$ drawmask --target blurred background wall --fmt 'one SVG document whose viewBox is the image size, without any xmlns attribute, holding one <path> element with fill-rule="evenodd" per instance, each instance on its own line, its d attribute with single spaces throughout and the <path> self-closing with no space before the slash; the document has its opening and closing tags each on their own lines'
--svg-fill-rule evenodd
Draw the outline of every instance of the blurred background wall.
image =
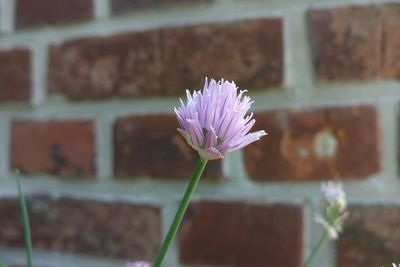
<svg viewBox="0 0 400 267">
<path fill-rule="evenodd" d="M 28 197 L 36 267 L 123 266 L 127 260 L 150 260 L 154 258 L 198 157 L 176 132 L 177 123 L 173 111 L 184 91 L 203 88 L 204 77 L 233 80 L 253 97 L 257 129 L 264 129 L 270 134 L 244 150 L 227 155 L 224 160 L 211 162 L 198 188 L 177 240 L 169 254 L 166 266 L 297 267 L 319 238 L 322 228 L 312 220 L 319 207 L 319 187 L 321 181 L 342 180 L 348 195 L 351 214 L 342 237 L 327 247 L 316 265 L 320 267 L 392 266 L 392 262 L 400 263 L 400 184 L 398 174 L 398 102 L 400 98 L 400 1 L 290 0 L 1 0 L 0 9 L 0 260 L 12 266 L 21 266 L 24 262 L 22 231 L 17 207 L 14 169 L 19 168 L 23 175 L 23 185 Z"/>
</svg>

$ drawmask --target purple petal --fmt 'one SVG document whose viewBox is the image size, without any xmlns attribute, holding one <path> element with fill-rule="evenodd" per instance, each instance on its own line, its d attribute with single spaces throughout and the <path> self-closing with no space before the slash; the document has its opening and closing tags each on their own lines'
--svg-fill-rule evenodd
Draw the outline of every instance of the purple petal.
<svg viewBox="0 0 400 267">
<path fill-rule="evenodd" d="M 197 147 L 192 143 L 189 133 L 181 129 L 177 128 L 178 132 L 183 136 L 186 141 L 193 149 L 197 151 L 198 149 L 199 151 L 199 147 Z"/>
<path fill-rule="evenodd" d="M 188 124 L 188 132 L 194 146 L 199 148 L 203 145 L 204 141 L 202 130 L 202 129 L 198 121 L 199 120 L 189 119 L 187 120 Z"/>
<path fill-rule="evenodd" d="M 202 152 L 202 156 L 205 158 L 209 160 L 219 159 L 223 158 L 223 156 L 219 151 L 219 150 L 213 147 L 211 147 L 203 151 Z"/>
<path fill-rule="evenodd" d="M 206 138 L 205 147 L 207 148 L 212 147 L 216 147 L 218 138 L 215 131 L 213 127 L 211 126 Z"/>
<path fill-rule="evenodd" d="M 242 148 L 258 140 L 263 136 L 268 134 L 263 130 L 261 131 L 259 131 L 251 133 L 237 140 L 237 144 L 233 145 L 228 151 L 234 151 Z"/>
</svg>

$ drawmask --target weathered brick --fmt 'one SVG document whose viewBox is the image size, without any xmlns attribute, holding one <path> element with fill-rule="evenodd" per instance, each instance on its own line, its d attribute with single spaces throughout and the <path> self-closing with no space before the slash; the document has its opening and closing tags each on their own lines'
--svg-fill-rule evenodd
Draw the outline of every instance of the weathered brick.
<svg viewBox="0 0 400 267">
<path fill-rule="evenodd" d="M 140 0 L 132 0 L 128 1 L 124 0 L 112 0 L 111 3 L 112 12 L 115 14 L 123 14 L 128 13 L 134 11 L 141 11 L 145 9 L 158 8 L 163 7 L 167 8 L 175 5 L 178 6 L 191 6 L 200 4 L 209 3 L 213 2 L 215 0 L 144 0 L 146 1 Z"/>
<path fill-rule="evenodd" d="M 95 136 L 93 123 L 89 121 L 46 121 L 42 122 L 36 121 L 15 121 L 12 125 L 11 156 L 11 167 L 19 169 L 24 173 L 31 174 L 38 174 L 43 173 L 66 177 L 92 177 L 95 173 L 94 161 L 95 157 Z"/>
<path fill-rule="evenodd" d="M 302 210 L 299 206 L 282 204 L 270 205 L 252 204 L 236 202 L 231 203 L 203 202 L 191 206 L 182 225 L 179 235 L 180 262 L 186 265 L 204 266 L 259 267 L 259 266 L 292 267 L 301 266 L 302 259 L 303 229 L 303 219 Z"/>
<path fill-rule="evenodd" d="M 258 181 L 290 181 L 323 180 L 334 178 L 345 179 L 358 179 L 365 178 L 379 171 L 381 166 L 380 143 L 380 129 L 375 108 L 371 106 L 355 106 L 351 107 L 320 108 L 313 110 L 300 111 L 288 110 L 280 110 L 256 114 L 256 128 L 266 130 L 270 135 L 245 148 L 244 156 L 246 168 L 251 179 Z"/>
<path fill-rule="evenodd" d="M 283 69 L 283 50 L 282 23 L 281 19 L 259 19 L 226 23 L 221 23 L 165 29 L 163 33 L 164 52 L 163 59 L 164 69 L 162 82 L 165 88 L 173 91 L 185 89 L 198 89 L 202 87 L 205 76 L 217 79 L 223 78 L 227 80 L 233 80 L 242 88 L 251 90 L 260 89 L 265 89 L 272 86 L 278 86 L 282 83 Z"/>
<path fill-rule="evenodd" d="M 17 29 L 59 24 L 66 23 L 86 21 L 93 17 L 93 4 L 92 0 L 67 0 L 69 1 L 61 0 L 16 0 L 16 14 L 15 23 Z"/>
<path fill-rule="evenodd" d="M 176 130 L 179 126 L 174 115 L 157 115 L 134 116 L 118 119 L 114 128 L 114 168 L 115 175 L 119 177 L 138 176 L 154 177 L 170 179 L 188 179 L 192 174 L 198 159 L 198 155 L 186 142 Z M 204 172 L 204 176 L 213 179 L 217 179 L 222 176 L 221 161 L 210 161 L 207 166 Z"/>
<path fill-rule="evenodd" d="M 160 65 L 159 44 L 160 40 L 158 31 L 151 31 L 147 32 L 143 32 L 123 34 L 107 37 L 97 37 L 72 40 L 60 45 L 53 45 L 50 50 L 48 85 L 51 93 L 61 93 L 73 99 L 89 99 L 113 97 L 130 97 L 152 95 L 160 94 L 160 86 L 159 81 Z"/>
<path fill-rule="evenodd" d="M 106 37 L 95 37 L 69 41 L 60 45 L 52 45 L 50 52 L 48 86 L 51 93 L 60 93 L 72 99 L 89 99 L 119 97 L 135 97 L 182 94 L 186 88 L 197 89 L 203 85 L 205 76 L 216 78 L 234 79 L 242 88 L 259 89 L 281 85 L 283 61 L 282 40 L 282 23 L 280 19 L 261 19 L 257 20 L 162 29 L 151 31 L 123 34 Z"/>
<path fill-rule="evenodd" d="M 18 102 L 23 101 L 25 102 L 29 101 L 31 94 L 31 55 L 29 50 L 23 49 L 15 49 L 11 50 L 6 50 L 0 51 L 0 102 Z"/>
<path fill-rule="evenodd" d="M 354 6 L 341 7 L 329 10 L 316 10 L 308 12 L 311 24 L 311 31 L 315 54 L 315 67 L 319 77 L 322 80 L 343 80 L 366 79 L 400 79 L 400 70 L 399 66 L 400 58 L 400 4 L 393 3 L 384 5 Z"/>
<path fill-rule="evenodd" d="M 382 37 L 381 41 L 382 61 L 381 68 L 382 66 L 382 76 L 383 78 L 400 80 L 400 4 L 394 5 L 387 5 L 383 6 L 382 11 L 382 15 L 384 22 Z"/>
<path fill-rule="evenodd" d="M 337 261 L 339 267 L 383 266 L 392 266 L 392 263 L 399 264 L 400 254 L 400 232 L 397 230 L 400 219 L 400 208 L 393 206 L 354 206 L 350 208 L 350 215 L 345 224 L 344 231 L 337 243 Z"/>
<path fill-rule="evenodd" d="M 82 254 L 92 256 L 127 259 L 135 259 L 150 260 L 154 258 L 159 247 L 161 238 L 160 213 L 158 208 L 145 205 L 137 205 L 121 202 L 99 202 L 88 200 L 64 198 L 54 199 L 42 196 L 35 196 L 27 199 L 31 228 L 33 248 L 68 253 Z M 20 218 L 17 199 L 0 199 L 0 245 L 7 247 L 23 247 L 22 223 Z"/>
</svg>

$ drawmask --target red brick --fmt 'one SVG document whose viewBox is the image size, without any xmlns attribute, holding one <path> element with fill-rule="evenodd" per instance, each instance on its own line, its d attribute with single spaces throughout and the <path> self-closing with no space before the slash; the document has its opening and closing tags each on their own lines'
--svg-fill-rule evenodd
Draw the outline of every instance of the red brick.
<svg viewBox="0 0 400 267">
<path fill-rule="evenodd" d="M 159 74 L 160 70 L 159 39 L 159 31 L 150 31 L 148 32 L 121 34 L 108 37 L 97 37 L 72 40 L 60 45 L 53 45 L 50 50 L 49 71 L 48 81 L 50 92 L 63 94 L 70 98 L 79 100 L 86 99 L 104 98 L 113 97 L 131 97 L 151 95 L 156 95 L 160 93 Z"/>
<path fill-rule="evenodd" d="M 395 206 L 355 206 L 350 209 L 350 218 L 346 221 L 344 231 L 337 244 L 337 261 L 339 267 L 378 266 L 386 266 L 391 267 L 393 263 L 399 264 L 400 254 L 400 233 L 397 229 L 400 221 L 400 208 Z"/>
<path fill-rule="evenodd" d="M 231 203 L 203 202 L 191 206 L 179 233 L 180 262 L 185 265 L 202 266 L 259 267 L 259 266 L 292 267 L 301 266 L 302 261 L 303 229 L 303 219 L 302 210 L 299 206 L 282 204 L 270 205 L 252 204 L 235 202 Z"/>
<path fill-rule="evenodd" d="M 15 49 L 11 50 L 6 50 L 0 51 L 0 102 L 22 102 L 20 101 L 28 102 L 30 98 L 31 94 L 31 55 L 29 50 L 23 49 Z"/>
<path fill-rule="evenodd" d="M 384 18 L 383 27 L 384 31 L 382 34 L 382 41 L 383 43 L 381 49 L 384 49 L 381 56 L 382 58 L 382 74 L 383 78 L 400 80 L 400 4 L 395 5 L 386 5 L 382 10 L 382 17 Z"/>
<path fill-rule="evenodd" d="M 198 159 L 198 153 L 190 147 L 177 131 L 179 126 L 174 115 L 159 115 L 134 116 L 118 119 L 114 127 L 114 171 L 116 176 L 121 177 L 136 176 L 155 177 L 169 179 L 188 179 L 192 174 Z M 222 176 L 221 161 L 209 161 L 203 176 L 213 179 L 217 179 Z"/>
<path fill-rule="evenodd" d="M 16 17 L 15 21 L 17 29 L 59 24 L 66 23 L 86 21 L 93 17 L 93 4 L 92 0 L 69 0 L 67 1 L 63 0 L 16 0 Z"/>
<path fill-rule="evenodd" d="M 41 196 L 27 198 L 28 208 L 30 216 L 32 239 L 34 248 L 60 252 L 80 254 L 105 258 L 137 259 L 150 260 L 154 258 L 159 247 L 161 238 L 160 213 L 159 209 L 151 206 L 143 205 L 136 205 L 120 202 L 99 202 L 88 200 L 80 200 L 67 198 L 53 199 Z M 0 243 L 1 247 L 23 247 L 22 225 L 17 204 L 17 199 L 0 199 Z"/>
<path fill-rule="evenodd" d="M 315 64 L 318 75 L 321 80 L 326 80 L 385 79 L 400 79 L 400 70 L 399 66 L 400 58 L 400 4 L 393 3 L 384 5 L 354 6 L 341 7 L 330 10 L 316 10 L 309 12 L 309 16 L 311 23 L 311 30 L 315 54 Z"/>
<path fill-rule="evenodd" d="M 223 78 L 227 80 L 234 80 L 241 88 L 253 90 L 260 89 L 265 89 L 272 86 L 281 86 L 283 71 L 283 50 L 282 23 L 281 19 L 259 19 L 238 22 L 209 24 L 205 25 L 166 29 L 163 31 L 164 51 L 163 61 L 164 65 L 163 84 L 166 89 L 174 91 L 185 89 L 198 89 L 202 87 L 205 76 L 217 79 Z"/>
<path fill-rule="evenodd" d="M 206 3 L 210 3 L 215 0 L 143 0 L 132 0 L 128 1 L 124 0 L 111 0 L 111 7 L 114 14 L 123 14 L 128 13 L 134 11 L 141 11 L 145 9 L 157 8 L 164 7 L 166 8 L 172 6 L 191 6 Z"/>
<path fill-rule="evenodd" d="M 256 128 L 266 130 L 269 135 L 246 148 L 244 154 L 246 168 L 251 179 L 258 181 L 292 181 L 323 180 L 335 178 L 342 179 L 358 179 L 365 178 L 379 171 L 381 166 L 380 143 L 380 131 L 376 110 L 371 106 L 355 106 L 351 107 L 322 108 L 313 110 L 298 111 L 290 110 L 280 110 L 256 114 Z"/>
<path fill-rule="evenodd" d="M 60 93 L 72 99 L 78 100 L 117 97 L 135 97 L 183 94 L 186 88 L 195 89 L 202 87 L 205 76 L 216 78 L 234 79 L 242 88 L 255 89 L 264 89 L 271 86 L 277 86 L 281 85 L 283 62 L 282 39 L 282 23 L 280 19 L 259 19 L 259 20 L 212 24 L 179 28 L 171 28 L 144 32 L 130 33 L 106 37 L 97 37 L 72 40 L 60 45 L 53 45 L 50 50 L 48 86 L 51 93 Z"/>
<path fill-rule="evenodd" d="M 31 174 L 39 174 L 43 173 L 66 177 L 92 177 L 95 173 L 94 161 L 95 157 L 95 136 L 93 123 L 89 121 L 47 121 L 43 122 L 33 121 L 17 121 L 12 124 L 11 157 L 11 167 L 19 169 L 24 173 Z"/>
</svg>

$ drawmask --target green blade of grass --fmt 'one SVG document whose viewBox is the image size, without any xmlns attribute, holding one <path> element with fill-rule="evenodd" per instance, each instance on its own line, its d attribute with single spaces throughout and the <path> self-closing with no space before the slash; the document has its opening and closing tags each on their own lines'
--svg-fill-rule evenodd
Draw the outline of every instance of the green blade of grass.
<svg viewBox="0 0 400 267">
<path fill-rule="evenodd" d="M 25 247 L 27 259 L 27 265 L 28 267 L 32 267 L 32 248 L 31 237 L 28 213 L 25 198 L 22 189 L 20 181 L 20 175 L 19 171 L 16 171 L 16 178 L 18 191 L 19 199 L 19 203 L 20 213 L 22 218 L 23 224 L 23 232 Z"/>
</svg>

